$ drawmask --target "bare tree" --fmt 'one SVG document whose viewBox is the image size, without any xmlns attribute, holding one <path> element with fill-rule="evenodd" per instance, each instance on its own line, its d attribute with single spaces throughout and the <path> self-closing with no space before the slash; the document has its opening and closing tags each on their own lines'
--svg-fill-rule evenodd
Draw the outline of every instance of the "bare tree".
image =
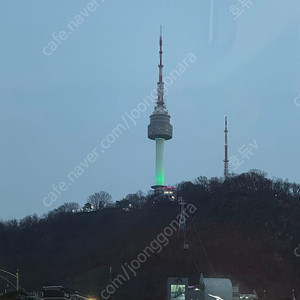
<svg viewBox="0 0 300 300">
<path fill-rule="evenodd" d="M 63 214 L 69 213 L 78 212 L 80 207 L 78 203 L 72 202 L 68 202 L 70 203 L 65 203 L 57 208 L 49 212 L 45 215 L 46 219 L 48 217 L 54 217 Z"/>
<path fill-rule="evenodd" d="M 108 192 L 104 191 L 101 191 L 89 196 L 88 199 L 87 203 L 91 204 L 95 210 L 98 210 L 104 207 L 109 203 L 112 201 L 112 197 Z"/>
<path fill-rule="evenodd" d="M 80 205 L 78 203 L 74 202 L 70 202 L 68 203 L 64 203 L 64 206 L 63 204 L 65 212 L 78 212 L 80 208 Z"/>
<path fill-rule="evenodd" d="M 19 221 L 19 227 L 22 229 L 29 228 L 35 224 L 38 223 L 39 219 L 37 215 L 35 214 L 33 215 L 31 215 L 27 216 Z"/>
</svg>

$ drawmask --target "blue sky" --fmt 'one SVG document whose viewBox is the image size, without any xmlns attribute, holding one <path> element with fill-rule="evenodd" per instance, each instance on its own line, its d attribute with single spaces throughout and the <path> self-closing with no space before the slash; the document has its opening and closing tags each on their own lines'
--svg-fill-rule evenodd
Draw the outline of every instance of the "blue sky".
<svg viewBox="0 0 300 300">
<path fill-rule="evenodd" d="M 223 115 L 229 115 L 229 154 L 241 157 L 239 149 L 255 140 L 257 147 L 235 172 L 242 173 L 254 168 L 266 171 L 270 177 L 279 177 L 300 183 L 300 175 L 297 169 L 300 150 L 300 105 L 299 67 L 299 0 L 276 0 L 254 1 L 237 19 L 228 11 L 232 5 L 242 6 L 238 0 L 143 1 L 97 0 L 92 12 L 86 10 L 90 1 L 74 0 L 29 0 L 25 1 L 1 0 L 0 9 L 1 54 L 0 59 L 0 134 L 1 138 L 0 153 L 0 196 L 1 202 L 0 219 L 19 218 L 35 212 L 39 215 L 64 203 L 74 201 L 83 205 L 89 195 L 100 190 L 108 191 L 117 200 L 139 189 L 147 193 L 154 181 L 154 142 L 147 139 L 147 127 L 153 107 L 148 107 L 133 124 L 102 153 L 100 144 L 122 120 L 122 116 L 129 114 L 155 88 L 158 77 L 158 49 L 159 25 L 163 25 L 165 75 L 169 74 L 190 53 L 198 57 L 169 88 L 166 101 L 174 130 L 173 139 L 165 143 L 165 183 L 172 185 L 184 180 L 191 180 L 199 176 L 223 176 Z M 52 184 L 58 185 L 80 162 L 86 165 L 84 172 L 57 199 L 49 208 L 42 201 L 52 190 Z M 62 31 L 70 32 L 67 39 L 61 40 L 52 55 L 45 55 L 43 49 Z M 96 161 L 87 164 L 87 155 L 96 147 L 99 152 Z M 81 24 L 71 33 L 68 24 L 81 14 Z"/>
</svg>

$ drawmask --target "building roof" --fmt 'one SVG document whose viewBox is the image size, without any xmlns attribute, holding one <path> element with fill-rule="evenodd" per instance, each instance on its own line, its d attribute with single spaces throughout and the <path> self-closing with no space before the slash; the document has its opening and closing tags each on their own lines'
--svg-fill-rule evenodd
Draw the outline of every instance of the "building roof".
<svg viewBox="0 0 300 300">
<path fill-rule="evenodd" d="M 224 300 L 232 300 L 233 290 L 231 281 L 229 279 L 211 278 L 204 278 L 205 290 L 204 300 L 213 300 L 214 298 L 209 296 L 208 294 L 209 294 L 220 297 Z"/>
</svg>

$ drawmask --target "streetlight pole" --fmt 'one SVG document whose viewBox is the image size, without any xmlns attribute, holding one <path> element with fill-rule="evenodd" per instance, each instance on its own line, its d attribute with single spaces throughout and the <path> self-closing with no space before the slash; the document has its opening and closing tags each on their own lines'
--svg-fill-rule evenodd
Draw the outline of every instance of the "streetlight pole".
<svg viewBox="0 0 300 300">
<path fill-rule="evenodd" d="M 17 268 L 16 277 L 16 282 L 17 292 L 19 289 L 19 271 Z"/>
<path fill-rule="evenodd" d="M 18 268 L 16 274 L 14 274 L 5 270 L 1 269 L 0 268 L 0 272 L 6 273 L 7 274 L 15 278 L 16 280 L 16 286 L 12 285 L 16 288 L 17 292 L 19 289 L 19 272 Z M 7 281 L 10 282 L 7 279 L 1 276 L 0 277 L 1 277 Z"/>
</svg>

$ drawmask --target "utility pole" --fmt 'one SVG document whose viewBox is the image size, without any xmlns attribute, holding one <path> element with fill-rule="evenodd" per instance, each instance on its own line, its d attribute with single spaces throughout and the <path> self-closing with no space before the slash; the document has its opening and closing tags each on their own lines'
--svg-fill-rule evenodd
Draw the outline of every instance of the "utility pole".
<svg viewBox="0 0 300 300">
<path fill-rule="evenodd" d="M 110 266 L 109 270 L 109 274 L 108 285 L 111 285 L 112 283 L 112 266 Z M 111 300 L 114 300 L 112 299 L 114 298 L 112 294 L 110 297 Z"/>
</svg>

